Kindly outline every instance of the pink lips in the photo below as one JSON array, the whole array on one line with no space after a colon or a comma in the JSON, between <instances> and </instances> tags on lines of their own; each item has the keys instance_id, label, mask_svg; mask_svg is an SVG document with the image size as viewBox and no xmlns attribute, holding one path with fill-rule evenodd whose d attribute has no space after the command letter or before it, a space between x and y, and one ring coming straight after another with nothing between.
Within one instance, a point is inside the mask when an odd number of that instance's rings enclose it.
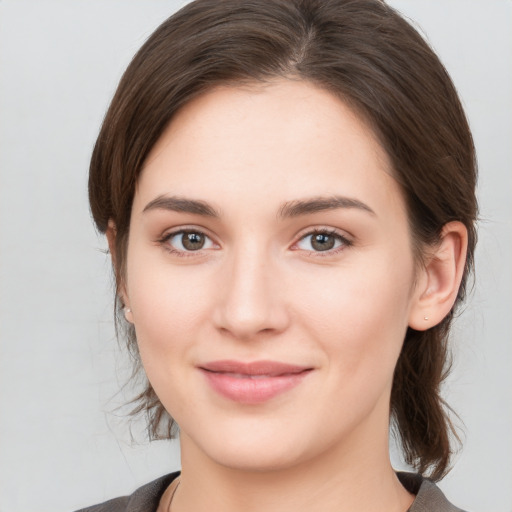
<instances>
[{"instance_id":1,"label":"pink lips","mask_svg":"<svg viewBox=\"0 0 512 512\"><path fill-rule=\"evenodd\" d=\"M213 389L222 395L232 400L246 404L255 404L264 402L278 395L295 387L311 372L312 368L271 361L259 361L248 363L227 360L211 362L200 366L200 369Z\"/></svg>"}]
</instances>

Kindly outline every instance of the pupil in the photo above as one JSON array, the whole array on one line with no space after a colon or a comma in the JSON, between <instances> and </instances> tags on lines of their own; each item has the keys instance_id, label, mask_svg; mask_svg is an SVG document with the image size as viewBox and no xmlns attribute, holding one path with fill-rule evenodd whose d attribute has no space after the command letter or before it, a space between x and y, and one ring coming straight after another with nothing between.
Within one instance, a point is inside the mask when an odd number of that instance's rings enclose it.
<instances>
[{"instance_id":1,"label":"pupil","mask_svg":"<svg viewBox=\"0 0 512 512\"><path fill-rule=\"evenodd\" d=\"M330 235L324 234L317 234L313 236L312 245L315 250L321 251L325 251L333 248L335 243L334 237Z\"/></svg>"},{"instance_id":2,"label":"pupil","mask_svg":"<svg viewBox=\"0 0 512 512\"><path fill-rule=\"evenodd\" d=\"M198 250L202 248L204 244L204 236L198 233L185 233L182 238L182 243L185 248L189 250Z\"/></svg>"}]
</instances>

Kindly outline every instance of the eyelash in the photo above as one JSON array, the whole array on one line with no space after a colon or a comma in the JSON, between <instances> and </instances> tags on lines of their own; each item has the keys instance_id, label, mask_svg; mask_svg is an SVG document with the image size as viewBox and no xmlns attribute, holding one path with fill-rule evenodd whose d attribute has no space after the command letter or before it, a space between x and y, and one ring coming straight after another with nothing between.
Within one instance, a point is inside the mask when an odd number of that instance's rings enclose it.
<instances>
[{"instance_id":1,"label":"eyelash","mask_svg":"<svg viewBox=\"0 0 512 512\"><path fill-rule=\"evenodd\" d=\"M327 257L335 255L339 253L349 247L353 245L353 242L345 236L340 234L339 232L334 229L326 229L318 228L307 232L301 235L298 241L293 244L296 246L302 241L309 237L313 237L319 235L332 236L337 241L341 244L336 248L330 249L323 251L306 251L313 257Z\"/></svg>"},{"instance_id":2,"label":"eyelash","mask_svg":"<svg viewBox=\"0 0 512 512\"><path fill-rule=\"evenodd\" d=\"M297 242L294 243L292 248L308 237L313 237L317 235L333 236L341 245L336 248L330 249L323 251L305 250L313 257L325 257L334 255L353 245L353 242L333 229L318 229L314 229L301 235ZM169 241L174 237L178 235L191 234L199 234L211 241L211 238L205 233L198 229L182 229L184 228L168 233L156 241L168 252L179 257L190 257L194 255L194 253L200 253L202 249L198 249L197 251L186 251L178 250L169 244ZM294 250L301 250L299 249L291 249Z\"/></svg>"},{"instance_id":3,"label":"eyelash","mask_svg":"<svg viewBox=\"0 0 512 512\"><path fill-rule=\"evenodd\" d=\"M200 253L201 249L194 251L184 251L175 249L169 242L172 238L178 235L193 234L198 234L203 236L210 241L212 239L207 234L200 230L191 228L187 229L180 229L166 234L156 241L161 245L166 251L176 256L181 257L190 257L194 255L194 253Z\"/></svg>"}]
</instances>

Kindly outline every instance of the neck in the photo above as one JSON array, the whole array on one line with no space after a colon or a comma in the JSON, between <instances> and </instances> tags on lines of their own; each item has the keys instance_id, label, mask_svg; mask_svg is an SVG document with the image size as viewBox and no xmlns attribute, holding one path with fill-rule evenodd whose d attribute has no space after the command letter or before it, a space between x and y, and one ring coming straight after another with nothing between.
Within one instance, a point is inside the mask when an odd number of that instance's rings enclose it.
<instances>
[{"instance_id":1,"label":"neck","mask_svg":"<svg viewBox=\"0 0 512 512\"><path fill-rule=\"evenodd\" d=\"M298 512L316 510L324 512L373 512L385 510L389 512L406 512L414 498L400 484L390 464L387 438L375 440L366 447L366 453L362 454L361 449L351 450L332 448L326 453L291 467L258 471L223 466L205 456L192 441L185 436L181 438L182 450L182 474L180 488L173 501L173 512L192 510L196 512L209 512L213 510L234 511Z\"/></svg>"}]
</instances>

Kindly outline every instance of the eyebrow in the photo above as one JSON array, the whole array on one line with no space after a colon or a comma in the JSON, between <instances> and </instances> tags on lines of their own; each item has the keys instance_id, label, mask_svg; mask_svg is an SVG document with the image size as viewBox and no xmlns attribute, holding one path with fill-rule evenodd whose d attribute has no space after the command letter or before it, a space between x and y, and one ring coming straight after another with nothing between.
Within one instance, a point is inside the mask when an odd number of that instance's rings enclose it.
<instances>
[{"instance_id":1,"label":"eyebrow","mask_svg":"<svg viewBox=\"0 0 512 512\"><path fill-rule=\"evenodd\" d=\"M166 196L162 195L149 202L144 208L143 213L153 210L157 210L161 209L166 210L193 214L217 218L221 215L210 205L206 202L201 200L197 200L175 196Z\"/></svg>"},{"instance_id":2,"label":"eyebrow","mask_svg":"<svg viewBox=\"0 0 512 512\"><path fill-rule=\"evenodd\" d=\"M307 199L290 201L281 206L278 213L278 217L285 218L289 218L330 210L340 209L344 208L361 210L367 212L372 215L377 215L369 206L357 199L341 196L332 196L330 197L315 197Z\"/></svg>"},{"instance_id":3,"label":"eyebrow","mask_svg":"<svg viewBox=\"0 0 512 512\"><path fill-rule=\"evenodd\" d=\"M339 209L357 209L367 212L372 215L376 214L369 206L357 199L341 196L332 196L330 197L315 197L306 199L289 201L283 204L278 211L278 218L291 218L324 211ZM221 216L215 208L205 201L186 198L178 196L169 196L161 195L148 203L143 210L144 213L148 211L160 209L217 218Z\"/></svg>"}]
</instances>

